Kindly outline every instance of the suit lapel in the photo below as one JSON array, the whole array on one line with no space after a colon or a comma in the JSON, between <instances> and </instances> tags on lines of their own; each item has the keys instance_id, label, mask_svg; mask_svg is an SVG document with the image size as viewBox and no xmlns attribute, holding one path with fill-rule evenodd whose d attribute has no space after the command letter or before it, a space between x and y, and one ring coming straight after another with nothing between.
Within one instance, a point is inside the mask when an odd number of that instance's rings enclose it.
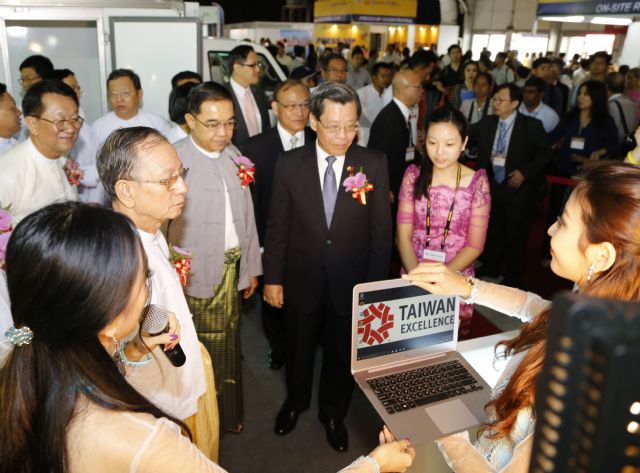
<instances>
[{"instance_id":1,"label":"suit lapel","mask_svg":"<svg viewBox=\"0 0 640 473\"><path fill-rule=\"evenodd\" d=\"M338 183L338 193L332 221L332 228L339 217L345 208L346 209L349 202L352 198L351 193L345 191L342 184L348 176L347 168L352 167L357 174L362 166L362 171L366 174L366 169L364 169L364 164L360 158L360 154L355 146L351 146L348 150L346 156L340 179Z\"/></svg>"},{"instance_id":2,"label":"suit lapel","mask_svg":"<svg viewBox=\"0 0 640 473\"><path fill-rule=\"evenodd\" d=\"M514 122L512 131L509 140L509 144L508 144L506 157L512 156L512 154L515 150L515 146L517 146L517 139L520 132L520 129L522 125L520 118L520 114L516 111L516 116Z\"/></svg>"},{"instance_id":3,"label":"suit lapel","mask_svg":"<svg viewBox=\"0 0 640 473\"><path fill-rule=\"evenodd\" d=\"M308 200L309 204L310 210L315 213L323 228L327 229L325 213L317 161L315 143L306 144L304 151L300 157L300 178L302 182L302 188L306 194L302 196L294 196L292 198Z\"/></svg>"}]
</instances>

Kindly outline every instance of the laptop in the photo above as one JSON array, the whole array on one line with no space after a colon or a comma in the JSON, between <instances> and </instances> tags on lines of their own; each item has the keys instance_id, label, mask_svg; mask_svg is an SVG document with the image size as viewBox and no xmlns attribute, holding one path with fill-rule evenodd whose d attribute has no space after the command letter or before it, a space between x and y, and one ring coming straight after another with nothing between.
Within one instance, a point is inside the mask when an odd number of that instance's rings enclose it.
<instances>
[{"instance_id":1,"label":"laptop","mask_svg":"<svg viewBox=\"0 0 640 473\"><path fill-rule=\"evenodd\" d=\"M398 279L355 285L353 292L351 369L357 383L396 438L410 438L414 446L476 426L487 419L483 408L489 400L491 388L456 350L460 299L456 296L440 296L434 295L402 279Z\"/></svg>"}]
</instances>

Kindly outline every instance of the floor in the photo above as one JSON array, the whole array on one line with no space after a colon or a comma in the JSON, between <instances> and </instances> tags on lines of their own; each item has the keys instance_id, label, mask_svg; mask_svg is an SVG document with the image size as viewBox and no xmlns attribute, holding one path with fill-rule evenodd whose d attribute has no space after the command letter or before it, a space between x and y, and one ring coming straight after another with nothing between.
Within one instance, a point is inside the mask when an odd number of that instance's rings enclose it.
<instances>
[{"instance_id":1,"label":"floor","mask_svg":"<svg viewBox=\"0 0 640 473\"><path fill-rule=\"evenodd\" d=\"M222 439L220 449L220 464L231 473L266 473L287 472L323 473L336 472L359 456L368 452L377 445L377 435L382 425L381 420L359 389L355 390L352 404L346 419L346 425L350 435L350 447L348 453L338 454L327 444L323 427L317 419L317 401L315 396L311 408L300 416L296 429L287 436L276 436L273 431L275 417L285 397L284 370L274 371L266 367L267 344L262 329L258 301L254 298L244 306L242 322L243 367L245 402L245 430L239 435L226 434ZM481 313L492 323L504 331L512 330L519 325L517 321L496 312L481 308ZM317 356L314 395L316 394L321 354L320 350Z\"/></svg>"}]
</instances>

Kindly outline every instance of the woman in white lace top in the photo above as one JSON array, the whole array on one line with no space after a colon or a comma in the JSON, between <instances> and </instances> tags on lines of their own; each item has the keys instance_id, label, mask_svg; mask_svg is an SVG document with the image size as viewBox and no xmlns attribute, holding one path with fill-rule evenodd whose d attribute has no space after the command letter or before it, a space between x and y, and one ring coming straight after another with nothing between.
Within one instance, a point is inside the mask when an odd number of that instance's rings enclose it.
<instances>
[{"instance_id":1,"label":"woman in white lace top","mask_svg":"<svg viewBox=\"0 0 640 473\"><path fill-rule=\"evenodd\" d=\"M474 302L526 321L516 338L499 343L506 353L513 355L492 394L488 409L489 423L481 428L477 442L471 443L467 431L438 440L438 445L449 465L455 472L528 472L535 421L534 401L536 380L542 368L550 306L550 302L528 292L475 280L450 271L444 265L426 262L404 277L435 294L458 294L468 302ZM640 170L628 164L613 163L599 165L586 170L567 203L561 217L547 231L551 237L552 272L574 282L576 290L585 295L629 301L640 301Z\"/></svg>"}]
</instances>

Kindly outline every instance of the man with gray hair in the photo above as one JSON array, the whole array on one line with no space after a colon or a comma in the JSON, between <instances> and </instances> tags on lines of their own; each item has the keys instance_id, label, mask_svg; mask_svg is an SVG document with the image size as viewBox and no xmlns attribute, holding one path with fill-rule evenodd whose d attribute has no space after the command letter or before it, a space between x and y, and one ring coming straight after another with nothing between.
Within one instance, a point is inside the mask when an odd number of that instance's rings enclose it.
<instances>
[{"instance_id":1,"label":"man with gray hair","mask_svg":"<svg viewBox=\"0 0 640 473\"><path fill-rule=\"evenodd\" d=\"M320 85L312 95L310 103L310 123L318 138L302 147L284 153L277 161L264 248L264 300L272 306L284 308L285 329L287 397L276 418L275 433L284 436L294 429L299 415L310 406L316 343L321 340L323 356L319 395L319 418L325 428L329 444L337 451L344 452L348 447L348 434L343 421L349 406L354 384L350 371L351 322L351 296L353 286L362 282L384 279L388 276L391 245L391 219L387 163L384 154L354 144L361 108L357 93L349 86L336 82L328 82Z\"/></svg>"},{"instance_id":2,"label":"man with gray hair","mask_svg":"<svg viewBox=\"0 0 640 473\"><path fill-rule=\"evenodd\" d=\"M147 364L127 366L126 378L135 388L157 406L189 426L193 434L193 442L211 459L217 462L218 442L218 418L216 396L211 360L207 351L199 342L178 273L170 260L170 248L159 228L168 220L178 218L182 213L188 188L185 179L188 169L184 167L175 149L157 130L147 127L130 127L114 131L106 140L98 153L97 162L98 173L115 211L129 217L136 227L147 256L148 267L151 273L150 284L151 303L175 315L180 326L180 344L187 358L183 366L175 367L158 347Z\"/></svg>"}]
</instances>

